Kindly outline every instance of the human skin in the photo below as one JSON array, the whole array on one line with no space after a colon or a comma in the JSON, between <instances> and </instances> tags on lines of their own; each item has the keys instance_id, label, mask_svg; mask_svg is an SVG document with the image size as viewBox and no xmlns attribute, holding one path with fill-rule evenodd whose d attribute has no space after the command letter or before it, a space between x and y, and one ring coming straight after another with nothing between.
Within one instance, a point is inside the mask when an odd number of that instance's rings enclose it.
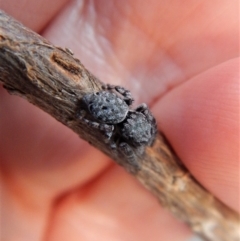
<instances>
[{"instance_id":1,"label":"human skin","mask_svg":"<svg viewBox=\"0 0 240 241\"><path fill-rule=\"evenodd\" d=\"M218 1L161 1L157 0L143 1L126 0L120 1L59 1L1 0L0 7L5 11L58 46L69 47L88 69L104 82L122 85L130 89L137 104L144 102L149 104L161 129L182 161L198 181L226 205L239 213L239 74L238 1L222 0L220 5ZM38 241L42 240L55 241L73 241L77 240L92 241L106 240L117 241L148 240L157 241L161 240L176 241L187 240L192 234L188 228L160 206L154 196L146 190L132 177L107 157L80 139L71 131L48 115L19 97L11 96L1 86L0 91L0 144L1 178L1 241Z\"/></svg>"}]
</instances>

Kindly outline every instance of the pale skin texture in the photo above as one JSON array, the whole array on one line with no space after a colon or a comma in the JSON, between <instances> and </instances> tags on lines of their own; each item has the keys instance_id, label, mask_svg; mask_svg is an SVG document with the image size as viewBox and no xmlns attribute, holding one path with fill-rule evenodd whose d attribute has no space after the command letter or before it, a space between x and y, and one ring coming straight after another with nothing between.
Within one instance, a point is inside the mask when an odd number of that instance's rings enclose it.
<instances>
[{"instance_id":1,"label":"pale skin texture","mask_svg":"<svg viewBox=\"0 0 240 241\"><path fill-rule=\"evenodd\" d=\"M206 1L161 1L157 0L143 1L75 1L57 0L53 1L45 0L37 1L17 0L11 1L1 0L0 7L23 23L44 36L56 45L71 48L84 65L104 82L122 85L130 89L137 104L144 102L150 105L159 125L180 158L199 182L229 207L239 212L239 95L238 0ZM183 241L192 235L189 229L161 207L154 197L147 191L132 177L105 156L80 139L71 131L34 106L17 97L11 96L1 86L0 91L0 145L1 179L1 241L38 241L42 240L55 241L73 241L78 240L91 241L108 240L114 241L151 240Z\"/></svg>"}]
</instances>

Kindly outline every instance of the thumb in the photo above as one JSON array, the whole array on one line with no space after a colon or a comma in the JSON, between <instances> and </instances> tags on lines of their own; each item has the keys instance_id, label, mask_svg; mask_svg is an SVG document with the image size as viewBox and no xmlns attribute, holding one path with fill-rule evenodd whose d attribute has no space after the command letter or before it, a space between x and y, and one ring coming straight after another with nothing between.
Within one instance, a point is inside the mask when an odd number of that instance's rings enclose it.
<instances>
[{"instance_id":1,"label":"thumb","mask_svg":"<svg viewBox=\"0 0 240 241\"><path fill-rule=\"evenodd\" d=\"M179 86L164 96L155 106L156 117L160 121L159 126L170 142L178 155L189 170L201 184L227 205L238 211L240 210L239 203L239 59L233 59L219 65L193 78Z\"/></svg>"}]
</instances>

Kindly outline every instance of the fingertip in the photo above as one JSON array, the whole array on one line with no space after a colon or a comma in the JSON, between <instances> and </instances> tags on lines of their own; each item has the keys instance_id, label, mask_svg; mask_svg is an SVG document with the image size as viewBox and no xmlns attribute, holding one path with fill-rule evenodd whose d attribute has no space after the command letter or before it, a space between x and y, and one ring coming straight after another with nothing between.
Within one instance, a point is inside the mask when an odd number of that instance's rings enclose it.
<instances>
[{"instance_id":1,"label":"fingertip","mask_svg":"<svg viewBox=\"0 0 240 241\"><path fill-rule=\"evenodd\" d=\"M179 156L193 175L197 178L200 183L221 200L232 208L239 211L239 113L239 59L233 59L211 69L195 77L176 88L161 99L155 106L155 112L161 129L165 134Z\"/></svg>"}]
</instances>

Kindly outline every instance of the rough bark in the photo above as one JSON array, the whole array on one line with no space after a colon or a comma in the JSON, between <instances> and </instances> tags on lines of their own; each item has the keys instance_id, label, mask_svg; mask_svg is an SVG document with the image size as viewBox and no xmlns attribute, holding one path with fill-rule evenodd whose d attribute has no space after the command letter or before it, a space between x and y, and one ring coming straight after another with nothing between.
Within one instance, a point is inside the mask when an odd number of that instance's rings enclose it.
<instances>
[{"instance_id":1,"label":"rough bark","mask_svg":"<svg viewBox=\"0 0 240 241\"><path fill-rule=\"evenodd\" d=\"M105 143L101 139L96 131L88 127L77 118L77 113L79 109L79 101L84 94L100 90L103 83L94 76L82 65L80 61L73 56L69 50L54 46L42 37L28 29L1 11L0 12L0 81L10 94L15 94L20 96L47 112L59 121L70 128L75 132L83 139L89 142L129 170L123 158L121 160L114 155L111 148ZM138 159L142 169L133 175L148 189L153 193L163 206L170 210L175 216L188 224L192 230L207 240L214 241L236 241L240 240L239 228L240 223L238 214L231 210L214 197L199 184L186 169L171 148L163 135L160 131L153 146L146 149L145 154Z\"/></svg>"}]
</instances>

